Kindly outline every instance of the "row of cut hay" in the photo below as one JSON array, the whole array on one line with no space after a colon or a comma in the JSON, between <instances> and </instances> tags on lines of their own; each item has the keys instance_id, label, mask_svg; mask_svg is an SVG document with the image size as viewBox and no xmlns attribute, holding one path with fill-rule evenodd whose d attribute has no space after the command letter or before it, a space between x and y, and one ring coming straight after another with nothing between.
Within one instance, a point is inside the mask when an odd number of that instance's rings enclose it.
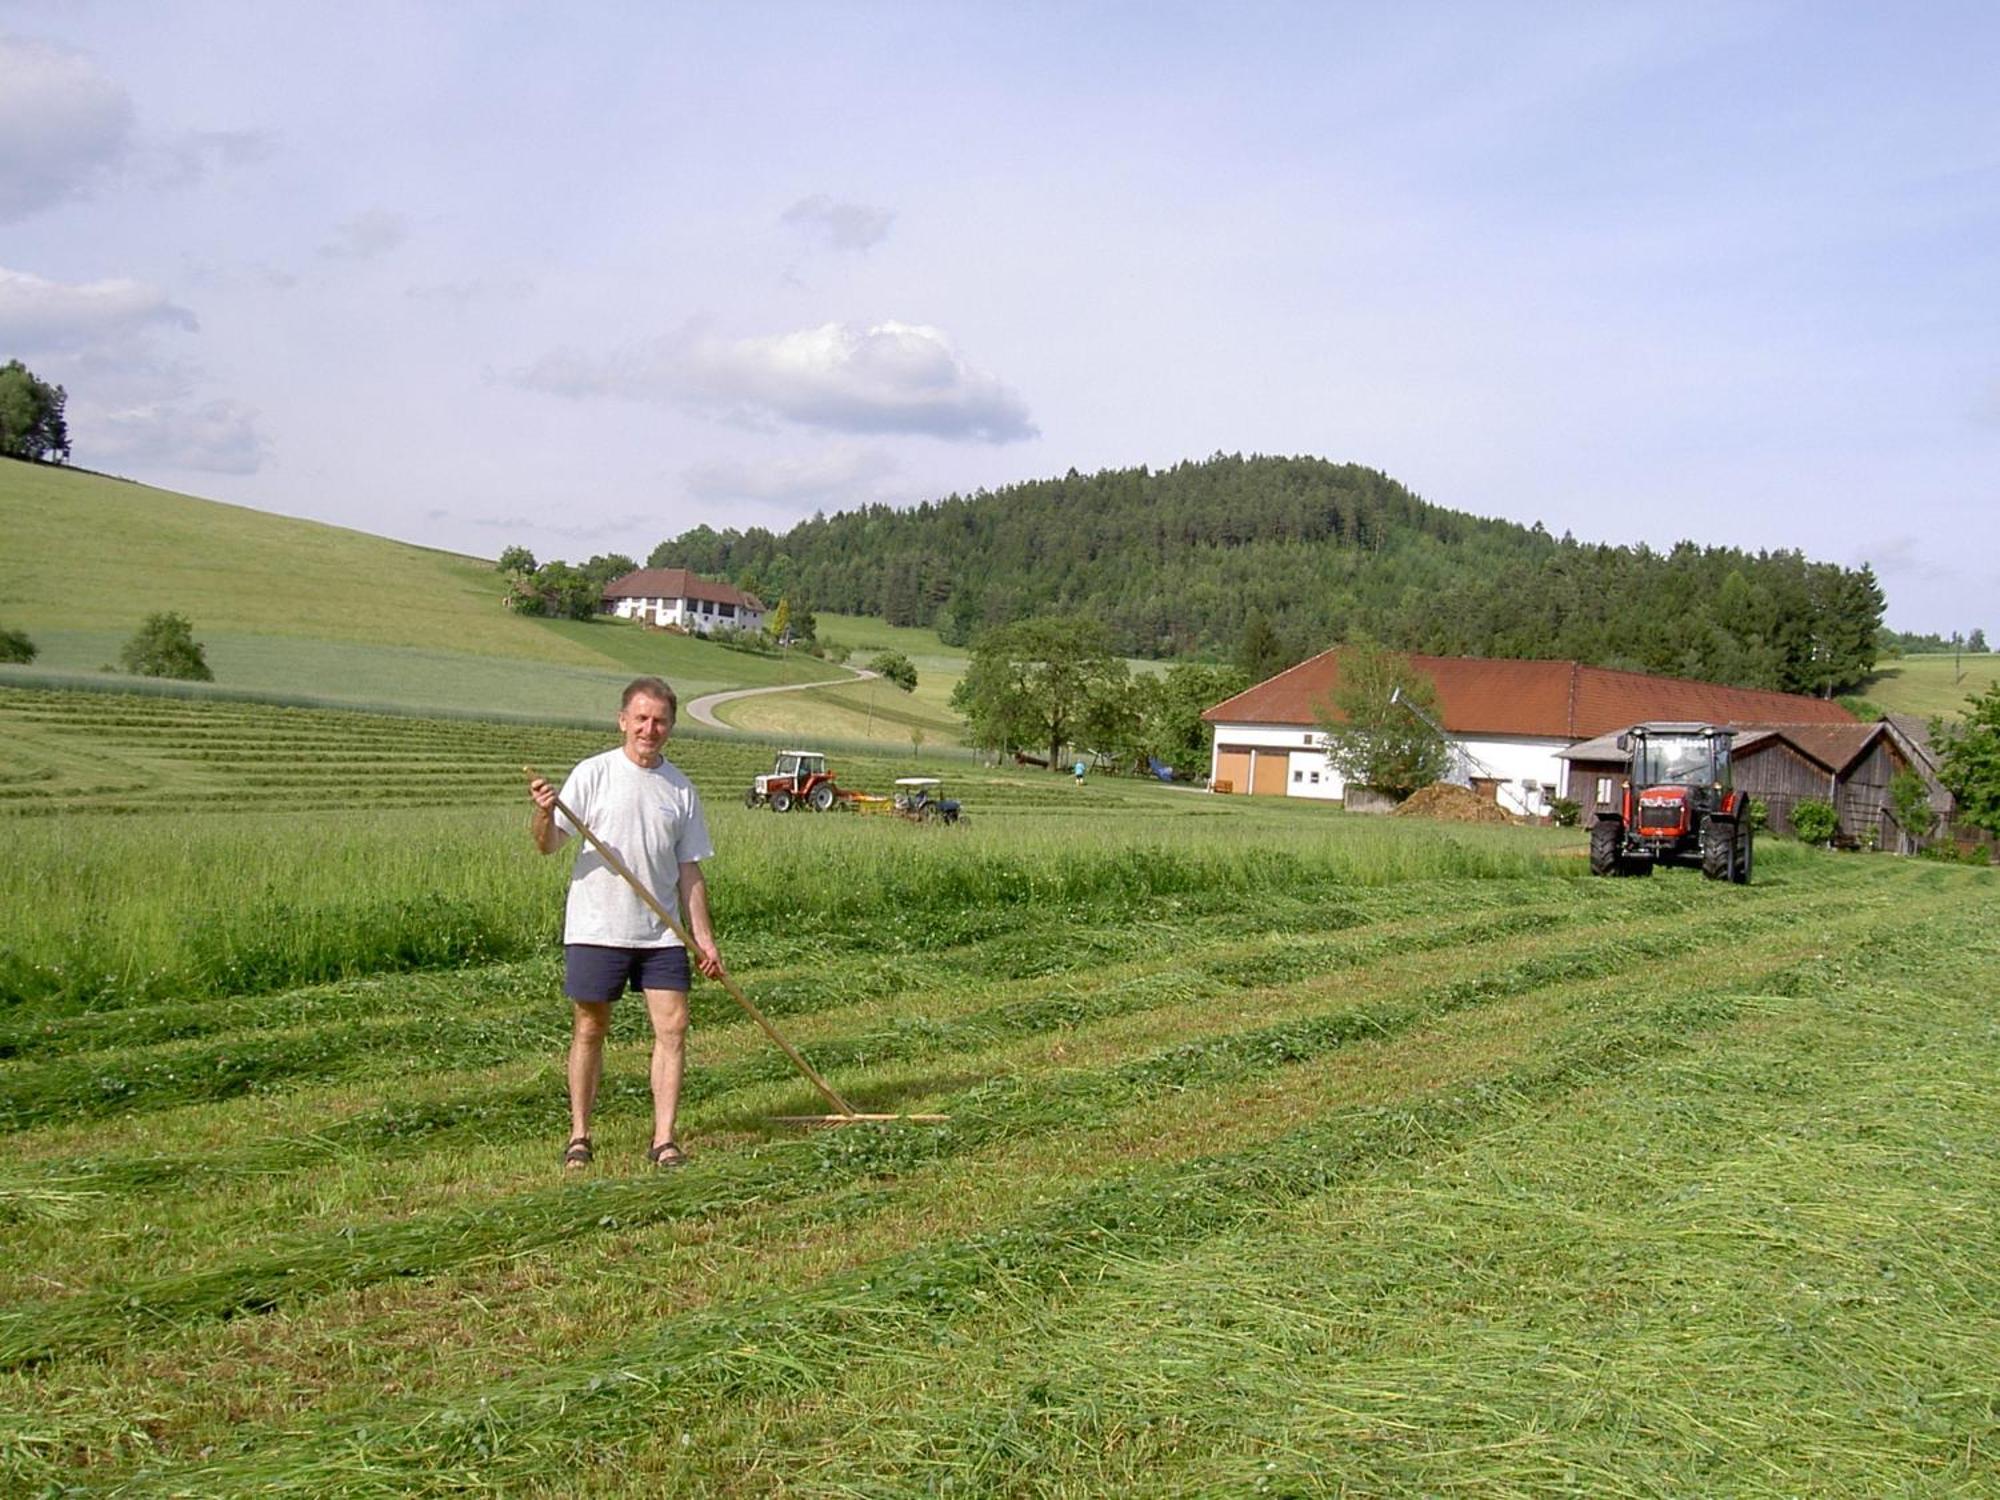
<instances>
[{"instance_id":1,"label":"row of cut hay","mask_svg":"<svg viewBox=\"0 0 2000 1500\"><path fill-rule=\"evenodd\" d=\"M401 1073L464 1070L508 1061L546 1048L553 971L535 966L464 976L448 990L427 985L421 1002L362 1014L309 1015L287 1028L240 1030L178 1042L81 1051L0 1069L0 1127L13 1128L154 1111L374 1072L391 1059ZM1470 922L1433 921L1429 932L1400 927L1381 935L1273 939L1128 975L1100 959L1101 974L1051 995L1038 994L1047 976L966 1016L933 1007L922 1024L816 1044L817 1065L833 1069L971 1052L1058 1026L1079 1027L1189 999L1215 1000L1310 979L1361 964L1531 932L1551 942L1562 940L1569 913L1509 911ZM760 1007L782 1019L933 988L940 966L910 962L848 978L823 973L789 984L759 984ZM1588 941L1480 978L1475 987L1444 986L1431 999L1445 1006L1515 994L1541 984L1591 977L1626 949ZM772 1050L724 1073L704 1073L685 1096L694 1103L715 1093L790 1078L787 1061ZM1674 940L1679 920L1650 918L1629 924L1619 943L1642 945ZM697 1024L735 1023L739 1019L721 997L704 990ZM1744 913L1711 926L1716 938L1769 926L1777 917ZM1128 961L1146 948L1134 941L1117 957Z\"/></svg>"},{"instance_id":2,"label":"row of cut hay","mask_svg":"<svg viewBox=\"0 0 2000 1500\"><path fill-rule=\"evenodd\" d=\"M876 1262L808 1288L705 1310L577 1362L488 1385L472 1400L412 1401L377 1407L359 1421L334 1415L314 1431L293 1431L282 1455L251 1440L221 1462L178 1472L181 1483L332 1492L367 1486L438 1493L457 1488L561 1489L603 1453L644 1441L668 1412L678 1429L763 1400L796 1407L893 1361L899 1384L922 1378L923 1365L951 1367L959 1358L1006 1365L991 1352L1021 1324L1073 1304L1121 1266L1157 1263L1388 1170L1440 1161L1473 1142L1539 1117L1587 1088L1632 1073L1737 1019L1741 1002L1693 989L1634 1004L1622 1014L1571 1032L1523 1065L1425 1100L1319 1119L1264 1147L1142 1170L1050 1201L1021 1218ZM897 1136L844 1133L809 1144L830 1169L906 1170L926 1153L927 1138L913 1132ZM1072 1122L1062 1088L1031 1095L1019 1085L994 1085L983 1098L957 1101L965 1118L1029 1116L1028 1136ZM646 1214L651 1201L637 1196L618 1204L606 1190L600 1207Z\"/></svg>"},{"instance_id":3,"label":"row of cut hay","mask_svg":"<svg viewBox=\"0 0 2000 1500\"><path fill-rule=\"evenodd\" d=\"M533 1191L470 1210L453 1209L263 1248L199 1271L83 1296L0 1319L0 1369L109 1347L140 1328L251 1312L401 1276L433 1274L497 1252L517 1256L614 1228L723 1214L750 1202L767 1205L862 1177L897 1175L1000 1138L1022 1138L1099 1123L1133 1106L1312 1060L1356 1041L1381 1039L1499 997L1617 976L1685 950L1681 933L1664 929L1647 936L1607 938L1443 987L1422 986L1359 1007L1342 1002L1280 1022L1177 1045L1111 1065L1034 1082L1007 1078L934 1101L951 1123L934 1129L835 1132L733 1161L729 1169L690 1169L665 1184L649 1179L591 1182L581 1194L569 1186ZM1693 989L1649 1007L1684 1024L1729 1017L1731 1003ZM1715 930L1711 940L1724 945L1746 935L1746 930ZM1770 976L1796 972L1791 960L1773 960ZM1765 923L1733 925L1783 930L1772 912Z\"/></svg>"},{"instance_id":4,"label":"row of cut hay","mask_svg":"<svg viewBox=\"0 0 2000 1500\"><path fill-rule=\"evenodd\" d=\"M896 1408L896 1387L911 1393L913 1375L928 1369L934 1375L933 1390L961 1390L965 1378L981 1370L1002 1370L1013 1364L999 1353L1006 1348L1025 1348L1039 1343L1033 1330L991 1330L971 1318L950 1324L941 1339L937 1324L919 1324L918 1333L929 1358L919 1353L916 1342L895 1346L891 1339L852 1349L857 1364L843 1371L841 1380L821 1389L853 1392L861 1387L855 1382L866 1382L867 1367L885 1356L896 1359L896 1368L886 1371L886 1383L870 1391L870 1414L858 1414L858 1424L850 1436L853 1442L866 1442L867 1432L874 1432L893 1448L897 1430L902 1426L902 1417ZM630 1476L643 1472L649 1480L658 1480L662 1474L674 1474L681 1484L695 1484L707 1473L719 1484L743 1462L776 1462L784 1472L800 1472L799 1464L811 1464L813 1474L831 1474L824 1466L824 1456L833 1450L812 1444L789 1444L775 1427L767 1445L760 1448L731 1448L729 1458L716 1458L716 1452L710 1452L711 1468L688 1468L688 1455L672 1453L672 1447L653 1456L672 1463L672 1468L620 1468ZM121 1379L125 1372L140 1373L156 1369L166 1379L166 1372L182 1367L182 1358L192 1358L191 1370L201 1369L200 1362L212 1354L233 1368L242 1368L242 1354L255 1347L258 1362L264 1361L264 1346L254 1338L224 1338L218 1329L214 1338L189 1339L185 1346L172 1339L154 1355L114 1367ZM852 1218L842 1218L842 1214L866 1214L869 1204L880 1204L888 1190L868 1185L868 1180L854 1180L854 1190L838 1195L825 1217L815 1216L810 1205L825 1200L820 1195L777 1217L781 1219L769 1231L779 1235L785 1223L794 1226L790 1235L818 1239L842 1234L842 1227L852 1223ZM325 1420L338 1427L346 1421L346 1414L354 1414L357 1420L404 1420L413 1410L400 1402L381 1398L371 1370L361 1370L358 1379L351 1373L345 1386L328 1395L328 1406L333 1409ZM1874 966L1893 966L1902 978L1900 982L1921 988L1927 983L1922 966L1913 966L1907 961L1940 950L1955 950L1951 935L1924 929L1913 949L1878 952L1862 947L1854 953L1854 963L1848 972L1865 975ZM587 1336L591 1329L599 1336L616 1336L616 1331L592 1319L581 1341L546 1360L533 1360L521 1368L549 1368L581 1364L585 1372L605 1372L637 1345L626 1341L620 1348L599 1348ZM1724 992L1738 992L1738 987L1749 982L1764 989L1757 962L1731 965L1743 945L1739 940L1718 943L1699 966L1700 985ZM705 1424L723 1407L737 1411L736 1404L725 1399L714 1406L705 1406L698 1394L676 1392L667 1406L644 1406L644 1398L638 1396L641 1405L631 1411L634 1424L645 1424L649 1409L653 1420L668 1420L670 1441L675 1427L686 1431L691 1424ZM497 1368L513 1361L498 1353L476 1377L476 1384L443 1390L433 1408L473 1408L481 1396L509 1396L519 1389L504 1381L504 1371ZM1646 907L1646 900L1635 899L1630 890L1619 890L1606 881L1596 886L1573 886L1567 890L1571 897L1590 901L1608 931L1619 925L1622 915ZM611 1258L627 1258L637 1251L619 1232L605 1232L595 1244L587 1242L578 1248L565 1248L555 1257L566 1266L581 1267L579 1293L589 1287L591 1267L600 1252ZM1642 963L1632 971L1633 979L1623 983L1617 976L1596 982L1603 1014L1616 1022L1634 1008L1634 1002L1624 994L1624 988L1644 988L1657 968ZM1211 1118L1215 1102L1213 1092L1195 1092L1170 1085L1157 1101L1166 1114L1200 1120ZM238 1432L219 1431L211 1421L201 1441L179 1444L183 1462L191 1460L197 1447L221 1439L217 1451L227 1455L236 1440L261 1448L277 1439L245 1426ZM1818 964L1811 970L1802 970L1794 989L1794 977L1781 971L1768 977L1768 992L1792 992L1812 997L1816 1005L1828 977L1825 967ZM326 1309L329 1337L337 1342L345 1334L366 1342L381 1337L387 1325L371 1317L349 1330L341 1324L349 1304L344 1298ZM78 1390L78 1384L96 1384L97 1366L66 1364L51 1372L43 1390ZM1045 1162L1050 1159L1040 1140L1030 1140L1019 1150L1011 1150L1002 1156L994 1156L995 1166L1005 1166L1000 1175L1011 1179L1022 1162ZM1844 938L1851 935L1842 928L1823 929L1809 920L1800 920L1795 911L1782 926L1784 932L1805 932L1812 929L1820 942L1844 947ZM281 1418L274 1418L273 1433L281 1427L293 1443L301 1432L318 1429L318 1421L309 1414L300 1414L290 1407ZM179 1396L166 1397L167 1386L160 1386L156 1399L165 1406L132 1406L132 1410L161 1410L166 1413L166 1431L187 1430L173 1417L180 1400ZM583 1470L552 1470L537 1485L551 1492L576 1488ZM89 1408L72 1400L65 1408L79 1419L74 1427L61 1417L39 1428L45 1432L82 1432ZM694 1426L697 1450L708 1450L731 1435L727 1423L722 1426ZM282 1330L272 1329L272 1338L288 1343L293 1330L300 1330L318 1320L318 1310L306 1310L299 1319L286 1316ZM935 1399L924 1403L924 1418L936 1418L934 1433L947 1444L958 1429L943 1418ZM1047 1472L1084 1485L1087 1471L1060 1467L1060 1456L1051 1447L1046 1456L1058 1465ZM1217 1391L1208 1383L1199 1394L1190 1389L1180 1393L1183 1399L1205 1410L1214 1403ZM617 1440L622 1458L633 1455L629 1444L644 1444L640 1426L628 1426L625 1437ZM1095 1282L1102 1282L1115 1273L1119 1263L1112 1259L1089 1272ZM155 1477L171 1488L205 1488L183 1476L178 1481L163 1474ZM1270 1076L1270 1082L1251 1086L1261 1099L1272 1088L1285 1088L1281 1076ZM718 1228L718 1238L710 1243L709 1255L715 1253L714 1246L728 1246L735 1228ZM1248 1420L1276 1420L1286 1408L1248 1412ZM860 1476L866 1472L866 1460L857 1459L863 1470L843 1470L855 1476L848 1488L870 1489ZM1656 882L1656 890L1668 890L1682 895L1682 888L1695 889L1694 882L1669 882L1664 887ZM1668 970L1690 974L1697 971L1693 963L1669 962ZM329 1186L350 1180L353 1170L343 1170L326 1179ZM687 1225L691 1243L703 1234L701 1219ZM634 1320L625 1320L629 1340L640 1340L640 1329ZM316 1382L301 1394L310 1402L316 1402L321 1385ZM1051 1197L1065 1190L1060 1177L1047 1185ZM1839 867L1843 876L1860 876L1860 870L1851 863ZM206 1488L229 1488L226 1480L211 1477ZM543 1295L533 1290L510 1292L510 1296L536 1298ZM380 1306L375 1298L362 1298L353 1308ZM1029 1308L1060 1308L1060 1298ZM189 1413L198 1410L198 1399L191 1396L185 1406ZM637 1243L658 1246L664 1242L659 1235ZM116 1403L101 1408L108 1418L114 1418ZM487 1285L474 1281L474 1291L488 1295ZM881 1262L885 1275L894 1270L894 1262ZM497 1393L487 1381L496 1378L503 1381ZM1891 916L1901 926L1908 924L1908 916ZM512 1155L501 1151L493 1160L512 1160ZM97 1477L106 1482L112 1478L112 1472L100 1472ZM535 1262L517 1262L511 1259L501 1263L531 1266ZM644 1492L644 1486L634 1479L634 1492ZM961 1363L951 1364L958 1356L956 1349L965 1353ZM748 1435L738 1429L737 1437L748 1443ZM1082 1290L1087 1283L1081 1280L1071 1290ZM555 1094L550 1094L550 1108L556 1108ZM308 1448L308 1456L319 1453L321 1448ZM602 1467L590 1471L604 1479ZM923 1190L913 1181L910 1193ZM723 1158L715 1158L718 1169L725 1165ZM1459 1472L1460 1481L1471 1477L1467 1472ZM527 1316L529 1303L524 1302L521 1313ZM1769 949L1767 937L1757 947ZM1553 894L1564 894L1564 888L1552 888ZM822 1226L823 1232L799 1226ZM758 1358L755 1352L746 1352L745 1358ZM1005 1220L991 1220L997 1229ZM1836 868L1836 862L1826 862L1829 868ZM228 1244L226 1233L219 1242ZM1472 1246L1466 1246L1466 1252L1472 1255ZM1837 883L1846 889L1846 880ZM147 1400L143 1393L136 1400ZM901 1362L908 1355L908 1365ZM728 1256L726 1248L719 1253ZM369 1214L362 1214L363 1223Z\"/></svg>"}]
</instances>

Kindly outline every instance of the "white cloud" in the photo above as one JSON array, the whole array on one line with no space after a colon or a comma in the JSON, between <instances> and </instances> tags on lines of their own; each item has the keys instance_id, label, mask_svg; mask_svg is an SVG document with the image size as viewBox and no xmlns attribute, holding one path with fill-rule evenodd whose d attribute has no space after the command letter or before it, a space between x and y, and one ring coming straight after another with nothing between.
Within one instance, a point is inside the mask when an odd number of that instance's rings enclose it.
<instances>
[{"instance_id":1,"label":"white cloud","mask_svg":"<svg viewBox=\"0 0 2000 1500\"><path fill-rule=\"evenodd\" d=\"M1021 398L995 377L967 365L941 329L889 321L870 326L832 323L780 335L734 341L687 333L595 357L567 351L547 355L519 378L527 387L575 397L612 396L672 402L706 410L727 420L753 424L778 420L840 432L924 434L948 440L1005 443L1039 435Z\"/></svg>"},{"instance_id":2,"label":"white cloud","mask_svg":"<svg viewBox=\"0 0 2000 1500\"><path fill-rule=\"evenodd\" d=\"M701 501L756 501L791 507L845 503L866 498L866 491L899 471L895 459L880 449L843 445L815 455L759 462L724 459L693 465L682 474L690 496Z\"/></svg>"},{"instance_id":3,"label":"white cloud","mask_svg":"<svg viewBox=\"0 0 2000 1500\"><path fill-rule=\"evenodd\" d=\"M258 430L256 409L234 400L216 399L192 409L171 403L154 403L94 413L87 409L70 422L79 462L94 468L126 463L243 475L257 471L269 452L269 444Z\"/></svg>"},{"instance_id":4,"label":"white cloud","mask_svg":"<svg viewBox=\"0 0 2000 1500\"><path fill-rule=\"evenodd\" d=\"M863 251L886 239L895 216L891 211L857 203L835 200L823 193L800 200L785 211L782 221L820 239L834 249Z\"/></svg>"},{"instance_id":5,"label":"white cloud","mask_svg":"<svg viewBox=\"0 0 2000 1500\"><path fill-rule=\"evenodd\" d=\"M106 171L120 162L130 145L134 109L124 89L100 73L82 54L26 38L0 35L0 222L22 218L89 190Z\"/></svg>"},{"instance_id":6,"label":"white cloud","mask_svg":"<svg viewBox=\"0 0 2000 1500\"><path fill-rule=\"evenodd\" d=\"M332 239L321 247L320 254L327 258L360 260L373 258L399 247L409 237L409 223L404 215L387 209L375 208L356 215L337 226Z\"/></svg>"},{"instance_id":7,"label":"white cloud","mask_svg":"<svg viewBox=\"0 0 2000 1500\"><path fill-rule=\"evenodd\" d=\"M19 352L80 349L106 343L126 341L151 328L164 325L192 332L198 327L194 313L171 302L161 289L136 280L117 278L84 283L64 283L0 267L0 339Z\"/></svg>"}]
</instances>

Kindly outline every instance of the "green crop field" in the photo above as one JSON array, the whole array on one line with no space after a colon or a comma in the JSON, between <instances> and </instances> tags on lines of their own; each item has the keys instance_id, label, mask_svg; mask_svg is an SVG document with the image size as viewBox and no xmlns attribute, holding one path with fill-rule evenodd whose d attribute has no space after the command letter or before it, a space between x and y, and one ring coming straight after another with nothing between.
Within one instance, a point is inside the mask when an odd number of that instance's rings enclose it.
<instances>
[{"instance_id":1,"label":"green crop field","mask_svg":"<svg viewBox=\"0 0 2000 1500\"><path fill-rule=\"evenodd\" d=\"M1979 695L2000 680L2000 654L1988 653L1972 655L1924 654L1887 659L1861 693L1889 712L1962 719L1968 697Z\"/></svg>"},{"instance_id":2,"label":"green crop field","mask_svg":"<svg viewBox=\"0 0 2000 1500\"><path fill-rule=\"evenodd\" d=\"M519 764L555 771L609 743L599 730L0 689L0 1378L0 1471L9 1494L1548 1495L1984 1493L2000 1479L2000 1140L1992 1098L2000 876L1990 870L1767 845L1753 886L1587 878L1573 832L1423 824L1099 778L954 771L970 816L959 828L742 807L758 746L696 738L669 747L706 795L719 852L709 869L722 947L746 989L860 1108L946 1113L949 1123L798 1132L770 1119L820 1107L778 1052L712 987L697 988L680 1172L647 1172L643 1015L617 1015L591 1171L566 1178L557 936L566 862L529 849ZM882 783L908 756L843 757L843 781Z\"/></svg>"},{"instance_id":3,"label":"green crop field","mask_svg":"<svg viewBox=\"0 0 2000 1500\"><path fill-rule=\"evenodd\" d=\"M47 680L50 673L94 674L118 660L121 645L149 613L172 610L191 618L220 688L337 703L553 716L596 715L635 672L663 675L686 697L729 688L827 680L840 676L822 662L762 657L620 621L560 622L520 617L501 607L502 584L488 562L55 467L0 461L0 518L8 544L0 553L0 626L26 631L41 651L32 668L0 666L0 683Z\"/></svg>"}]
</instances>

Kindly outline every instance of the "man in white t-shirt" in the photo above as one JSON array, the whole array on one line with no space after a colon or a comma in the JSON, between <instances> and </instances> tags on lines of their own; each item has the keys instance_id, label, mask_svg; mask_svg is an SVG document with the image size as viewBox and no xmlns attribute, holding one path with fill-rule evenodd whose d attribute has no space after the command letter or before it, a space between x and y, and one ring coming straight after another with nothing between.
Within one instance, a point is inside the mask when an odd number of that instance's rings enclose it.
<instances>
[{"instance_id":1,"label":"man in white t-shirt","mask_svg":"<svg viewBox=\"0 0 2000 1500\"><path fill-rule=\"evenodd\" d=\"M643 993L654 1033L650 1073L655 1117L649 1160L659 1167L679 1167L687 1158L674 1136L688 1025L689 956L681 941L587 841L578 851L567 898L565 922L565 992L573 1002L573 1033L567 1062L572 1132L563 1157L566 1168L582 1168L592 1161L590 1126L613 1002L628 989ZM685 775L660 754L674 724L678 703L671 688L659 678L641 677L624 689L619 721L623 745L577 764L561 790L560 800L610 848L665 906L677 892L679 918L695 945L694 964L707 978L721 978L724 970L712 933L701 861L713 854L699 797ZM529 787L535 810L529 827L537 848L546 855L561 847L574 831L555 813L556 791L539 777Z\"/></svg>"}]
</instances>

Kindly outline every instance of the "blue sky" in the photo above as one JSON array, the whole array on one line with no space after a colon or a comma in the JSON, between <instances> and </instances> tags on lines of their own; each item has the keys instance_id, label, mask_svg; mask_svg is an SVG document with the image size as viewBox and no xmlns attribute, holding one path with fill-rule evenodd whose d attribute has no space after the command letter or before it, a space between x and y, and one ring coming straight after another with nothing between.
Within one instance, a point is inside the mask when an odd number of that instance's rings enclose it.
<instances>
[{"instance_id":1,"label":"blue sky","mask_svg":"<svg viewBox=\"0 0 2000 1500\"><path fill-rule=\"evenodd\" d=\"M635 554L693 524L782 526L817 509L915 500L1057 473L1235 452L1311 453L1380 467L1436 503L1608 541L1786 547L1879 571L1897 627L2000 629L2000 6L1963 4L788 5L0 4L0 352L69 387L76 462L213 497L489 556L517 541L544 555Z\"/></svg>"}]
</instances>

